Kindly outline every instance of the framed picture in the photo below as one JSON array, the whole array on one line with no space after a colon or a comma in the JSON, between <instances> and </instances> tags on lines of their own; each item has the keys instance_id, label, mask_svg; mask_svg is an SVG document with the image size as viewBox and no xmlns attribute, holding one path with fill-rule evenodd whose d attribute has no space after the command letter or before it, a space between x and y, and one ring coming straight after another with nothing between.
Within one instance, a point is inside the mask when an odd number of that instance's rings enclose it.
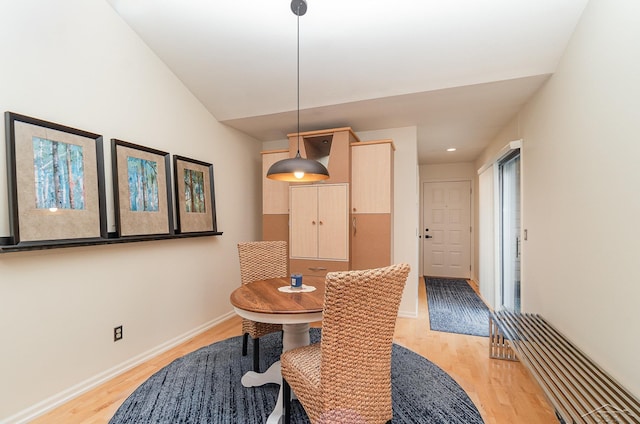
<instances>
[{"instance_id":1,"label":"framed picture","mask_svg":"<svg viewBox=\"0 0 640 424\"><path fill-rule=\"evenodd\" d=\"M177 225L179 233L216 232L217 228L213 173L213 165L209 163L174 155L173 159L174 169L175 195L177 206Z\"/></svg>"},{"instance_id":2,"label":"framed picture","mask_svg":"<svg viewBox=\"0 0 640 424\"><path fill-rule=\"evenodd\" d=\"M170 155L165 152L115 139L112 139L112 163L114 187L114 200L115 218L118 237L157 235L169 235L174 234L173 225L173 210L171 194Z\"/></svg>"},{"instance_id":3,"label":"framed picture","mask_svg":"<svg viewBox=\"0 0 640 424\"><path fill-rule=\"evenodd\" d=\"M92 241L107 238L106 206L102 136L73 128L10 112L5 112L5 121L11 243L15 245L22 244L50 244L74 241Z\"/></svg>"}]
</instances>

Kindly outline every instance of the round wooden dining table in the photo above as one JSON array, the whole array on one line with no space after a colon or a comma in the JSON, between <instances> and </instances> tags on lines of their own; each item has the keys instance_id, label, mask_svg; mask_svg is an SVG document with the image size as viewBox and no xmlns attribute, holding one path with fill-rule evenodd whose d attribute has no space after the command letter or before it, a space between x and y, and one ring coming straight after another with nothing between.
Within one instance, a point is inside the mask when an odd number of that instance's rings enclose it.
<instances>
[{"instance_id":1,"label":"round wooden dining table","mask_svg":"<svg viewBox=\"0 0 640 424\"><path fill-rule=\"evenodd\" d=\"M321 321L324 302L325 282L323 277L305 277L302 289L291 289L289 277L284 277L272 279L261 280L242 285L231 293L230 300L236 313L242 317L255 321L268 323L283 324L283 352L298 347L310 344L309 327L312 322ZM282 384L280 361L273 363L263 374L249 371L243 375L241 382L244 387L256 387L269 383ZM282 416L282 387L280 387L278 400L274 409L267 420L267 424L278 424ZM312 287L316 290L309 291Z\"/></svg>"}]
</instances>

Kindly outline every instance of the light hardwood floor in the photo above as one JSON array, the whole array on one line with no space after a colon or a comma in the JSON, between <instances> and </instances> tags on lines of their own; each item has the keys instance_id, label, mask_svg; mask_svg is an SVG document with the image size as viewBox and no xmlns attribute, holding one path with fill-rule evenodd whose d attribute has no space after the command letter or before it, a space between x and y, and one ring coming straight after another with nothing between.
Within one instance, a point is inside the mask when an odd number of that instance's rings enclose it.
<instances>
[{"instance_id":1,"label":"light hardwood floor","mask_svg":"<svg viewBox=\"0 0 640 424\"><path fill-rule=\"evenodd\" d=\"M488 338L430 331L428 323L428 315L425 288L421 280L419 292L419 318L399 318L396 329L395 342L424 356L444 370L461 385L476 405L486 424L546 424L558 422L542 391L528 372L520 363L488 359ZM154 373L175 359L199 348L241 333L241 321L239 317L234 317L143 364L111 380L33 421L37 424L63 423L68 424L107 423L120 405L138 386Z\"/></svg>"}]
</instances>

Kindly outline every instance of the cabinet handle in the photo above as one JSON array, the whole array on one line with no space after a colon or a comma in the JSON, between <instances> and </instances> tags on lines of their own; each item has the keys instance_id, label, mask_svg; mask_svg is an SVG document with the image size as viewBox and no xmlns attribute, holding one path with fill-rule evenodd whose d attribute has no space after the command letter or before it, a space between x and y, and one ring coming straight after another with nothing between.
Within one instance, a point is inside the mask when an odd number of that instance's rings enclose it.
<instances>
[{"instance_id":1,"label":"cabinet handle","mask_svg":"<svg viewBox=\"0 0 640 424\"><path fill-rule=\"evenodd\" d=\"M321 221L319 221L319 225L323 225L323 222Z\"/></svg>"},{"instance_id":2,"label":"cabinet handle","mask_svg":"<svg viewBox=\"0 0 640 424\"><path fill-rule=\"evenodd\" d=\"M353 236L356 236L356 217L353 217L352 220L353 232Z\"/></svg>"},{"instance_id":3,"label":"cabinet handle","mask_svg":"<svg viewBox=\"0 0 640 424\"><path fill-rule=\"evenodd\" d=\"M312 225L316 225L316 222L314 221L312 221Z\"/></svg>"},{"instance_id":4,"label":"cabinet handle","mask_svg":"<svg viewBox=\"0 0 640 424\"><path fill-rule=\"evenodd\" d=\"M325 271L328 269L324 267L309 267L308 269L312 271Z\"/></svg>"}]
</instances>

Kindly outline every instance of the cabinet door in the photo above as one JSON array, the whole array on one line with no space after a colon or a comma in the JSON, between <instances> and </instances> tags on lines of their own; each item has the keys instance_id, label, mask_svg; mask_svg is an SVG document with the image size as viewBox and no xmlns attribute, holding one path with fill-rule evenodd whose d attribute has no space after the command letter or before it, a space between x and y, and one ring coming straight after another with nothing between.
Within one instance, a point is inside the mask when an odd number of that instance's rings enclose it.
<instances>
[{"instance_id":1,"label":"cabinet door","mask_svg":"<svg viewBox=\"0 0 640 424\"><path fill-rule=\"evenodd\" d=\"M351 242L352 254L351 259L352 269L359 270L384 267L390 265L392 256L392 247L391 214L353 214L352 219Z\"/></svg>"},{"instance_id":2,"label":"cabinet door","mask_svg":"<svg viewBox=\"0 0 640 424\"><path fill-rule=\"evenodd\" d=\"M292 186L290 189L290 256L297 258L317 258L318 254L318 203L317 188L314 186Z\"/></svg>"},{"instance_id":3,"label":"cabinet door","mask_svg":"<svg viewBox=\"0 0 640 424\"><path fill-rule=\"evenodd\" d=\"M391 142L381 142L372 144L352 145L352 213L391 213L391 193L393 148Z\"/></svg>"},{"instance_id":4,"label":"cabinet door","mask_svg":"<svg viewBox=\"0 0 640 424\"><path fill-rule=\"evenodd\" d=\"M318 186L318 258L324 259L345 260L349 260L349 247L348 200L349 192L347 183L336 185Z\"/></svg>"}]
</instances>

